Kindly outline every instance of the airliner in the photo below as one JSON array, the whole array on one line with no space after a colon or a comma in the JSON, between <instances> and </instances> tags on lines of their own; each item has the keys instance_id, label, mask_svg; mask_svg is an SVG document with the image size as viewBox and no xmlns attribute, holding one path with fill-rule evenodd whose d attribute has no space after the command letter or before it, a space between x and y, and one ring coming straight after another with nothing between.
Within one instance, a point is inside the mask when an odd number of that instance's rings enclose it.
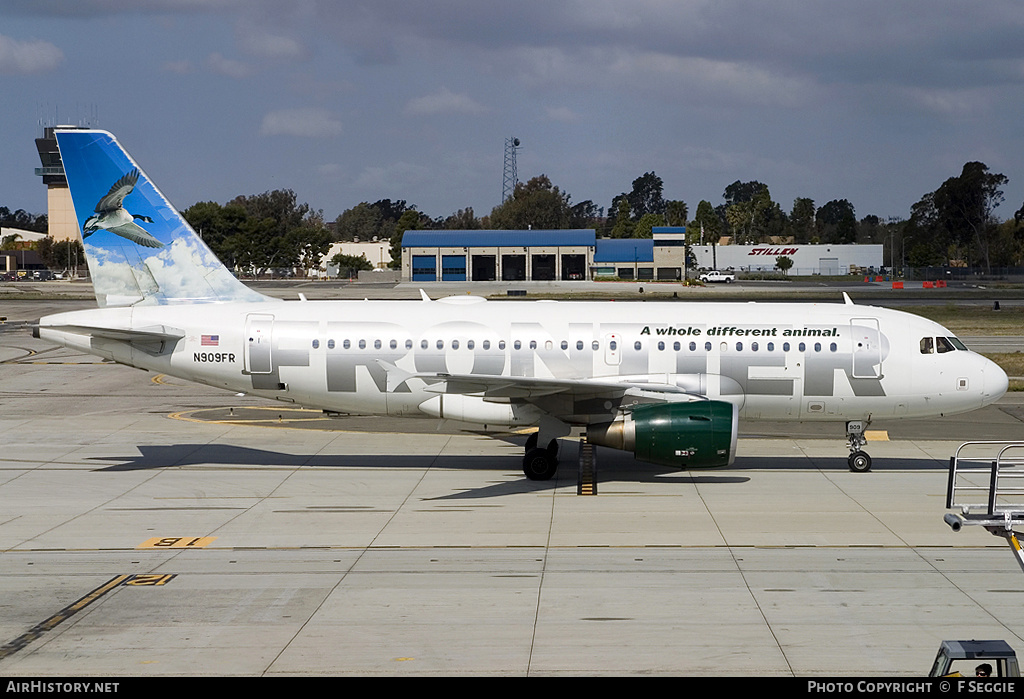
<instances>
[{"instance_id":1,"label":"airliner","mask_svg":"<svg viewBox=\"0 0 1024 699\"><path fill-rule=\"evenodd\" d=\"M589 443L631 452L637 460L682 469L725 468L734 462L740 419L844 424L851 471L869 471L865 432L873 420L934 417L976 410L1001 398L1009 381L999 366L971 350L940 324L903 312L854 304L845 293L843 303L663 303L496 301L470 296L404 301L285 301L267 297L241 284L215 256L109 132L77 129L55 131L95 289L99 308L44 316L34 332L38 338L124 364L216 387L334 413L452 420L489 432L530 431L522 463L526 478L546 481L557 472L559 439L578 430Z\"/></svg>"}]
</instances>

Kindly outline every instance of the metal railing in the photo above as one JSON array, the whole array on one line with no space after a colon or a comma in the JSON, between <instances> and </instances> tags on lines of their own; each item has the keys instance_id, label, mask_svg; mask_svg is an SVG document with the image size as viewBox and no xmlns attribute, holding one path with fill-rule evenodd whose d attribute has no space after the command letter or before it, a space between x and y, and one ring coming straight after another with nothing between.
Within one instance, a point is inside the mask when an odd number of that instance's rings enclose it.
<instances>
[{"instance_id":1,"label":"metal railing","mask_svg":"<svg viewBox=\"0 0 1024 699\"><path fill-rule=\"evenodd\" d=\"M1024 571L1024 550L1014 526L1024 522L1024 442L969 442L961 445L950 459L946 505L948 509L959 508L960 514L947 513L943 519L955 533L966 525L982 526L990 533L1005 540L1020 567Z\"/></svg>"},{"instance_id":2,"label":"metal railing","mask_svg":"<svg viewBox=\"0 0 1024 699\"><path fill-rule=\"evenodd\" d=\"M946 508L959 508L965 514L980 510L990 517L1001 516L1008 512L1018 512L1024 518L1024 442L981 441L963 443L950 459Z\"/></svg>"}]
</instances>

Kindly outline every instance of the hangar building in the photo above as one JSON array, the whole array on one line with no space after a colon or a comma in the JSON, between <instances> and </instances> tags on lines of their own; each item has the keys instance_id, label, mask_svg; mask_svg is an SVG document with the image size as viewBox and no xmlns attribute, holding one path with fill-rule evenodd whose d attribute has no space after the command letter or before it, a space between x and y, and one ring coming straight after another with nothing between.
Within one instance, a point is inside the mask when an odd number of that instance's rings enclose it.
<instances>
[{"instance_id":1,"label":"hangar building","mask_svg":"<svg viewBox=\"0 0 1024 699\"><path fill-rule=\"evenodd\" d=\"M692 273L697 268L713 268L749 271L772 271L777 257L787 256L794 260L793 274L847 274L851 267L878 268L882 265L882 245L801 245L707 246L691 245L691 261L685 262L685 227L654 227L653 238L597 239L595 229L549 230L445 230L405 231L402 240L402 277L404 281L525 281L590 280L605 276L642 281L681 281L686 269Z\"/></svg>"},{"instance_id":2,"label":"hangar building","mask_svg":"<svg viewBox=\"0 0 1024 699\"><path fill-rule=\"evenodd\" d=\"M405 231L402 241L402 258L403 279L409 281L542 281L586 279L593 261L596 233L593 229L573 229L569 230L519 230Z\"/></svg>"},{"instance_id":3,"label":"hangar building","mask_svg":"<svg viewBox=\"0 0 1024 699\"><path fill-rule=\"evenodd\" d=\"M595 229L545 230L493 230L405 231L402 241L402 257L403 281L521 281L590 280L600 276L615 276L625 279L651 280L656 279L682 280L682 248L681 234L685 229L665 229L680 232L665 239L655 230L656 239L597 239Z\"/></svg>"}]
</instances>

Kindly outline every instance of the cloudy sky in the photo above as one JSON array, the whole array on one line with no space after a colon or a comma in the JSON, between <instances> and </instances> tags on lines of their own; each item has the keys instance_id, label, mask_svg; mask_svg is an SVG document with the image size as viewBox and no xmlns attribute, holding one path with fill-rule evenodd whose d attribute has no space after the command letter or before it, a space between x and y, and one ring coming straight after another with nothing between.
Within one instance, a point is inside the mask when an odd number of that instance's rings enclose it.
<instances>
[{"instance_id":1,"label":"cloudy sky","mask_svg":"<svg viewBox=\"0 0 1024 699\"><path fill-rule=\"evenodd\" d=\"M907 216L911 205L975 159L1010 178L998 216L1011 217L1024 201L1024 13L1018 0L860 0L848 4L814 0L526 0L498 3L473 0L5 0L0 5L0 205L44 213L46 201L33 142L45 123L86 123L112 131L176 206L287 187L330 219L359 202L402 198L434 218L469 206L483 216L501 201L504 138L519 137L519 179L545 173L577 203L589 199L604 208L637 177L653 169L663 180L665 198L721 203L724 188L734 180L760 180L788 212L795 197L851 200L858 215Z\"/></svg>"}]
</instances>

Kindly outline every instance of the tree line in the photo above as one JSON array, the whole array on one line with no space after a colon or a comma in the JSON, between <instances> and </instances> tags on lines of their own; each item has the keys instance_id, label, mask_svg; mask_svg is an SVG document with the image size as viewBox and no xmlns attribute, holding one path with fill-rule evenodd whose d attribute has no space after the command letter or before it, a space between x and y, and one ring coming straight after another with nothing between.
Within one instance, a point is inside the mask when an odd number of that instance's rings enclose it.
<instances>
[{"instance_id":1,"label":"tree line","mask_svg":"<svg viewBox=\"0 0 1024 699\"><path fill-rule=\"evenodd\" d=\"M918 267L935 265L991 267L1024 265L1024 205L1007 221L996 216L1008 178L990 171L984 163L968 162L959 176L950 177L912 207L908 218L857 217L854 205L848 199L835 199L818 206L812 198L798 197L787 210L774 200L767 185L758 181L736 181L725 187L720 205L701 200L693 213L683 199L665 199L663 180L652 171L633 180L631 189L613 198L607 210L588 200L573 204L572 197L543 174L517 184L511 197L483 217L476 217L471 207L447 217L431 218L402 201L363 202L339 215L332 231L336 240L391 239L393 259L399 260L402 232L415 229L547 229L592 228L605 238L651 238L654 226L686 226L688 244L714 243L727 236L735 244L793 243L804 244L883 244L886 263Z\"/></svg>"},{"instance_id":2,"label":"tree line","mask_svg":"<svg viewBox=\"0 0 1024 699\"><path fill-rule=\"evenodd\" d=\"M595 229L601 238L651 238L654 226L686 226L688 244L714 243L727 236L736 244L792 243L883 243L886 262L901 266L966 265L986 268L1024 265L1024 205L1005 221L997 215L1008 179L980 162L967 162L958 176L948 178L934 191L925 194L911 207L908 218L857 217L853 204L846 199L834 199L819 206L810 198L797 197L787 211L773 199L767 185L758 181L735 181L725 187L720 205L702 199L693 212L683 199L665 199L663 181L653 170L634 179L630 190L613 197L607 209L588 199L578 203L543 174L517 184L511 196L486 215L478 218L472 208L461 209L446 217L432 218L404 199L357 203L329 223L291 190L277 190L235 198L225 204L200 201L181 213L224 264L242 273L259 276L274 268L307 269L316 267L333 242L390 240L393 266L400 267L402 234L407 230L524 229ZM46 217L0 207L0 225L45 231ZM337 261L352 271L366 266L356 260ZM72 257L68 250L52 250L53 255Z\"/></svg>"},{"instance_id":3,"label":"tree line","mask_svg":"<svg viewBox=\"0 0 1024 699\"><path fill-rule=\"evenodd\" d=\"M275 190L252 196L238 196L224 205L213 202L199 202L181 213L197 233L225 265L244 275L261 276L273 269L291 270L316 268L333 241L324 222L322 211L315 211L306 203L299 203L293 190Z\"/></svg>"}]
</instances>

